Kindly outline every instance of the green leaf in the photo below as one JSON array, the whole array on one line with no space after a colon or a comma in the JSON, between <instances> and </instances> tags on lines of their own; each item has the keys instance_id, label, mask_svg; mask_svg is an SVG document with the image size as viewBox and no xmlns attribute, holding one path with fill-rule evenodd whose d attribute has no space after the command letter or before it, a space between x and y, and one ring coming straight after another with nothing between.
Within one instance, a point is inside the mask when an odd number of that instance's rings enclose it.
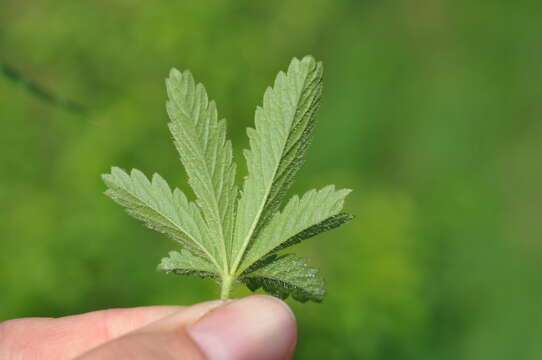
<instances>
[{"instance_id":1,"label":"green leaf","mask_svg":"<svg viewBox=\"0 0 542 360\"><path fill-rule=\"evenodd\" d=\"M209 101L204 86L200 84L196 84L193 77L189 71L182 73L173 68L166 82L168 95L167 110L171 120L169 127L182 162L188 175L189 182L197 197L197 202L205 218L209 234L219 249L219 254L212 253L225 272L228 272L228 263L227 248L230 247L233 231L233 223L235 216L235 203L237 192L235 184L235 171L236 167L232 159L232 147L230 141L226 141L226 123L224 119L218 120L217 110L214 101Z\"/></svg>"},{"instance_id":2,"label":"green leaf","mask_svg":"<svg viewBox=\"0 0 542 360\"><path fill-rule=\"evenodd\" d=\"M330 217L325 220L302 231L295 235L272 250L271 253L277 252L283 249L296 244L304 240L317 235L323 232L329 231L334 229L352 220L353 220L353 216L349 214L345 213L340 213Z\"/></svg>"},{"instance_id":3,"label":"green leaf","mask_svg":"<svg viewBox=\"0 0 542 360\"><path fill-rule=\"evenodd\" d=\"M215 252L216 243L205 234L206 228L199 208L187 200L186 196L178 189L172 191L166 181L157 174L153 175L152 182L148 180L142 172L136 169L132 170L130 175L119 168L113 167L110 174L105 174L101 177L109 188L105 193L118 203L126 208L129 214L145 223L149 228L166 234L183 245L193 253L212 262L211 254Z\"/></svg>"},{"instance_id":4,"label":"green leaf","mask_svg":"<svg viewBox=\"0 0 542 360\"><path fill-rule=\"evenodd\" d=\"M183 247L178 251L173 251L159 263L158 270L179 275L195 275L216 280L221 284L221 299L229 298L233 283L243 282L252 290L261 288L274 295L284 298L290 295L298 301L321 301L325 293L323 281L317 269L307 266L305 260L293 255L278 256L276 253L303 240L337 227L353 219L350 215L341 212L345 198L351 190L336 190L332 184L319 190L310 190L301 197L293 196L280 211L283 199L296 173L302 165L302 158L308 146L321 96L323 67L308 55L301 60L293 59L286 73L280 71L272 88L268 88L264 94L263 105L256 110L255 129L247 129L251 149L245 150L248 172L240 196L235 181L236 165L233 161L231 144L226 138L226 121L218 119L215 103L209 100L203 85L196 83L190 72L173 69L166 81L168 96L167 109L170 119L169 128L196 198L192 203L179 189L171 190L166 181L156 174L149 180L137 169L129 174L116 167L102 177L108 187L106 193L149 227L161 232L178 241Z\"/></svg>"},{"instance_id":5,"label":"green leaf","mask_svg":"<svg viewBox=\"0 0 542 360\"><path fill-rule=\"evenodd\" d=\"M320 275L318 269L310 267L306 264L305 260L295 255L288 254L278 257L272 255L267 259L262 260L261 264L249 269L241 276L240 281L244 283L253 291L261 287L267 292L273 295L284 299L290 295L295 299L301 302L305 302L309 300L317 302L321 302L325 294L324 280Z\"/></svg>"},{"instance_id":6,"label":"green leaf","mask_svg":"<svg viewBox=\"0 0 542 360\"><path fill-rule=\"evenodd\" d=\"M200 257L195 256L185 249L181 249L179 252L175 251L170 251L169 256L163 258L158 266L158 270L168 273L173 273L177 275L195 275L208 278L218 279L220 275L216 273L216 269L214 265L205 260Z\"/></svg>"},{"instance_id":7,"label":"green leaf","mask_svg":"<svg viewBox=\"0 0 542 360\"><path fill-rule=\"evenodd\" d=\"M278 208L295 174L302 164L301 159L309 143L310 135L314 126L314 116L320 102L322 87L323 66L311 57L306 57L301 60L293 59L286 74L282 72L278 74L273 87L266 90L262 106L256 109L255 128L247 131L250 141L250 150L245 151L249 176L245 180L242 194L239 201L235 235L233 246L233 268L237 270L247 248L270 217Z\"/></svg>"},{"instance_id":8,"label":"green leaf","mask_svg":"<svg viewBox=\"0 0 542 360\"><path fill-rule=\"evenodd\" d=\"M276 214L265 227L251 244L238 271L241 272L263 257L273 252L294 244L308 237L307 234L318 233L327 230L331 224L339 226L340 222L329 220L336 216L341 210L343 206L345 197L351 192L346 189L336 191L334 185L329 185L320 190L311 190L304 194L302 198L295 196L289 201L282 211Z\"/></svg>"}]
</instances>

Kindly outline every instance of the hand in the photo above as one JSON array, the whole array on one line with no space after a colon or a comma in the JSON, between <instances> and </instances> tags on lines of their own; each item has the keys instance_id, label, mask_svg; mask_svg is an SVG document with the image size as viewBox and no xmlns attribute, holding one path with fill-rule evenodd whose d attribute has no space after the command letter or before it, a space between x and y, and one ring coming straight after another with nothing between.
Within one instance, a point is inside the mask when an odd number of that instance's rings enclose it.
<instances>
[{"instance_id":1,"label":"hand","mask_svg":"<svg viewBox=\"0 0 542 360\"><path fill-rule=\"evenodd\" d=\"M293 353L296 341L296 326L293 314L286 304L274 297L257 295L230 301L212 301L185 307L177 306L160 306L125 309L112 309L55 319L49 318L23 318L0 323L0 360L64 359L91 360L148 360L176 359L215 360L276 360L289 359Z\"/></svg>"}]
</instances>

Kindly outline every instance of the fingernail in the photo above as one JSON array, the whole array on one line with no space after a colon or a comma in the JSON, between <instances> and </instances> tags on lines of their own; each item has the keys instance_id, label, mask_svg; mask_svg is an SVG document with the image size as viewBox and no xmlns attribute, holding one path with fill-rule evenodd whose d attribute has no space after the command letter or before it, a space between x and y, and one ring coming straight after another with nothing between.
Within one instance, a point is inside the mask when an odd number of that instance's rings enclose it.
<instances>
[{"instance_id":1,"label":"fingernail","mask_svg":"<svg viewBox=\"0 0 542 360\"><path fill-rule=\"evenodd\" d=\"M210 312L192 326L188 328L188 332L200 349L209 360L276 360L289 358L294 350L296 339L296 330L295 319L292 312L286 304L278 299L268 296L256 295L229 303Z\"/></svg>"}]
</instances>

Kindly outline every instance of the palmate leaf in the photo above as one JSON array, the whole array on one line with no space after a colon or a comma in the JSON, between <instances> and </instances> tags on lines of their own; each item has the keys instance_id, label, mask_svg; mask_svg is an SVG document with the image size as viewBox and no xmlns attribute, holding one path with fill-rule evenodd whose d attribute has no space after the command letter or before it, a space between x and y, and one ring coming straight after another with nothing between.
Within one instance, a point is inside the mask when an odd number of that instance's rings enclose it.
<instances>
[{"instance_id":1,"label":"palmate leaf","mask_svg":"<svg viewBox=\"0 0 542 360\"><path fill-rule=\"evenodd\" d=\"M314 116L320 102L323 67L309 56L301 60L293 59L286 73L279 72L272 88L266 90L262 106L256 109L255 129L247 129L251 149L245 150L248 172L239 198L235 180L235 164L232 157L232 145L226 138L226 120L219 120L214 102L209 100L203 85L197 84L190 73L172 70L166 82L168 94L167 110L170 118L169 128L197 200L191 203L179 189L171 190L166 181L156 174L149 180L137 169L129 174L117 168L102 177L108 187L106 193L149 227L164 233L179 242L182 247L179 251L173 251L159 263L158 269L167 273L199 276L214 279L221 283L221 298L227 298L234 282L243 282L252 290L260 288L276 296L284 298L290 295L298 301L321 301L325 293L323 280L316 269L309 267L303 259L293 255L278 256L277 252L322 232L333 229L352 219L351 215L341 212L345 198L351 190L336 190L334 186L327 186L319 190L310 190L301 197L293 196L279 212L283 199L295 174L299 169L314 126Z\"/></svg>"}]
</instances>

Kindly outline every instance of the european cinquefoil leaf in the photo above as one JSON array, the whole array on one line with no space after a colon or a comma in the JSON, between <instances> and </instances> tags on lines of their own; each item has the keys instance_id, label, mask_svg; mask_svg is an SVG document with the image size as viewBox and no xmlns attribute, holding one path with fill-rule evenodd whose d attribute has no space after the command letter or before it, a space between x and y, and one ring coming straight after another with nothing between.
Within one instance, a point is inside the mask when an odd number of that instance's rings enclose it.
<instances>
[{"instance_id":1,"label":"european cinquefoil leaf","mask_svg":"<svg viewBox=\"0 0 542 360\"><path fill-rule=\"evenodd\" d=\"M235 183L236 165L233 160L231 143L226 137L226 121L219 119L215 103L209 100L204 86L196 83L190 72L173 69L166 81L168 96L167 109L170 119L169 128L196 199L191 201L178 189L171 189L165 180L155 173L150 180L137 169L128 173L116 167L102 177L108 188L106 194L151 228L166 234L182 246L178 251L171 251L157 267L161 271L182 275L196 275L217 280L221 285L221 298L228 298L233 285L238 282L246 284L253 291L260 288L282 299L290 295L298 301L321 301L325 293L324 283L317 269L308 266L305 260L295 255L277 255L285 248L325 231L331 230L351 220L351 216L341 212L345 198L351 190L336 190L332 184L319 190L310 190L299 198L296 194L281 208L284 197L296 173L302 165L302 157L309 143L321 97L323 66L308 55L301 60L293 59L286 73L280 71L273 86L266 90L262 106L256 109L255 129L247 129L251 148L244 151L248 172L240 193Z\"/></svg>"}]
</instances>

